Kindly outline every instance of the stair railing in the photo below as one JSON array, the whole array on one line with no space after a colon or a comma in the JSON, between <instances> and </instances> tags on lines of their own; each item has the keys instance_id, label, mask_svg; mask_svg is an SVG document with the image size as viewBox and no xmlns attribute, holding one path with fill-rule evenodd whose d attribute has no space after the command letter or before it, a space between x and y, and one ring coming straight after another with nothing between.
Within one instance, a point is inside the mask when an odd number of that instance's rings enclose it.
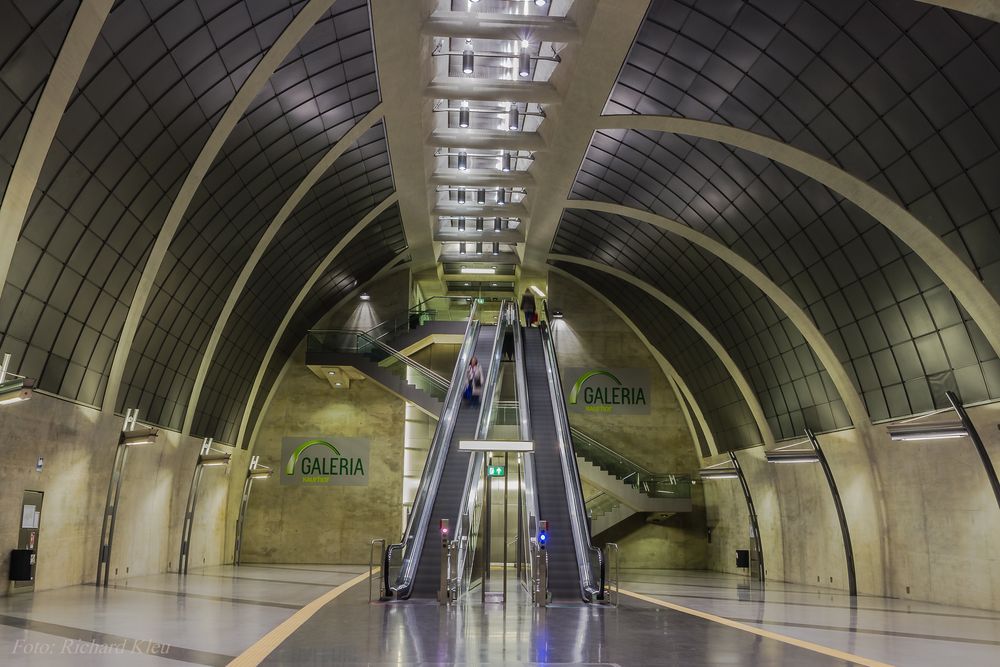
<instances>
[{"instance_id":1,"label":"stair railing","mask_svg":"<svg viewBox=\"0 0 1000 667\"><path fill-rule=\"evenodd\" d=\"M445 464L462 398L462 387L467 365L473 355L480 325L477 319L477 304L473 303L461 349L457 360L441 417L436 428L406 528L400 543L390 545L386 548L383 566L386 592L391 591L398 598L409 597L430 520L434 502ZM390 572L393 556L397 552L403 554L398 576L391 584Z\"/></svg>"}]
</instances>

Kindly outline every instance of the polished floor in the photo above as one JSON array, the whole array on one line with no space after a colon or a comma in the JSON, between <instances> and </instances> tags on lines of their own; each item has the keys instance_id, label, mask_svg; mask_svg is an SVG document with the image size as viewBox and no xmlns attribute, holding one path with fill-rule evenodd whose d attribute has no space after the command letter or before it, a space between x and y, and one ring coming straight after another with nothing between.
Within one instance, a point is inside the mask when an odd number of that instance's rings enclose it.
<instances>
[{"instance_id":1,"label":"polished floor","mask_svg":"<svg viewBox=\"0 0 1000 667\"><path fill-rule=\"evenodd\" d=\"M607 665L844 665L853 662L789 643L789 637L890 665L1000 666L1000 613L862 596L852 608L848 596L834 591L770 582L763 594L744 578L712 572L622 571L622 588L690 611L669 608L623 595L618 609L565 604L540 610L514 599L505 607L471 602L446 608L430 602L370 603L364 583L346 590L298 627L265 658L267 665L386 664L479 664L502 665L556 663ZM183 578L173 574L136 578L106 590L82 586L0 599L0 665L226 665L312 600L365 571L359 566L284 565L260 566L202 568ZM691 610L761 629L765 636L691 614Z\"/></svg>"},{"instance_id":2,"label":"polished floor","mask_svg":"<svg viewBox=\"0 0 1000 667\"><path fill-rule=\"evenodd\" d=\"M851 598L842 592L778 582L768 582L763 592L746 577L708 572L631 570L622 572L622 588L749 625L889 664L919 667L997 667L1000 663L1000 613L904 600L861 596L851 605Z\"/></svg>"}]
</instances>

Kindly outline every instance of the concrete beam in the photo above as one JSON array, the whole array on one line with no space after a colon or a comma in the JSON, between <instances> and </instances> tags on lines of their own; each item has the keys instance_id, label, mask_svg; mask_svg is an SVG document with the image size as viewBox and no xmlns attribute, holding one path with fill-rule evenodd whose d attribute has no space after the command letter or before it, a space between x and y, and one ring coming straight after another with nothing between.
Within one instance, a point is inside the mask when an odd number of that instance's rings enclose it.
<instances>
[{"instance_id":1,"label":"concrete beam","mask_svg":"<svg viewBox=\"0 0 1000 667\"><path fill-rule=\"evenodd\" d=\"M272 240L306 195L340 156L374 125L383 118L383 105L379 104L350 130L331 148L298 185L264 232L233 286L217 319L200 364L189 401L181 433L189 434L205 380L212 363L217 348L229 319L245 287Z\"/></svg>"},{"instance_id":2,"label":"concrete beam","mask_svg":"<svg viewBox=\"0 0 1000 667\"><path fill-rule=\"evenodd\" d=\"M439 258L439 263L485 263L495 265L516 265L520 264L520 258L516 253L506 252L502 252L497 255L493 255L486 249L489 247L484 244L484 252L481 254L470 252L465 255L455 254L446 254L442 253Z\"/></svg>"},{"instance_id":3,"label":"concrete beam","mask_svg":"<svg viewBox=\"0 0 1000 667\"><path fill-rule=\"evenodd\" d=\"M522 150L534 152L545 150L546 146L540 135L535 132L518 132L494 130L460 129L442 127L434 130L425 141L426 146L436 148L483 150Z\"/></svg>"},{"instance_id":4,"label":"concrete beam","mask_svg":"<svg viewBox=\"0 0 1000 667\"><path fill-rule=\"evenodd\" d=\"M493 231L491 219L482 232L474 229L468 229L464 232L460 232L455 228L435 231L434 240L441 242L496 242L512 244L525 242L523 232L519 229L505 229L499 232ZM474 218L466 222L474 227L475 223Z\"/></svg>"},{"instance_id":5,"label":"concrete beam","mask_svg":"<svg viewBox=\"0 0 1000 667\"><path fill-rule=\"evenodd\" d=\"M398 195L393 193L368 213L348 232L326 256L315 269L287 310L272 339L259 367L241 417L239 431L234 445L238 447L244 440L251 410L261 386L265 372L280 340L295 314L315 284L323 275L332 263L354 238L386 210L397 203ZM386 266L393 266L393 262Z\"/></svg>"},{"instance_id":6,"label":"concrete beam","mask_svg":"<svg viewBox=\"0 0 1000 667\"><path fill-rule=\"evenodd\" d=\"M139 324L154 287L156 277L177 231L198 189L229 136L260 91L292 50L336 0L309 0L273 44L238 91L218 122L186 176L168 212L144 267L117 344L103 401L103 410L113 412L120 388L125 367Z\"/></svg>"},{"instance_id":7,"label":"concrete beam","mask_svg":"<svg viewBox=\"0 0 1000 667\"><path fill-rule=\"evenodd\" d=\"M612 2L575 2L572 9L574 19L585 37L581 44L568 46L561 53L563 61L552 74L552 83L565 94L563 104L546 110L547 118L539 129L549 147L548 151L539 155L529 170L539 184L533 192L531 207L532 224L528 227L525 248L525 264L535 270L543 271L561 215L563 201L567 198L583 158L589 146L595 127L649 5L649 0L616 0Z\"/></svg>"},{"instance_id":8,"label":"concrete beam","mask_svg":"<svg viewBox=\"0 0 1000 667\"><path fill-rule=\"evenodd\" d=\"M400 212L405 234L415 269L419 270L433 267L436 253L432 239L433 228L428 215L432 202L428 197L426 177L433 169L430 154L422 141L426 135L425 122L431 115L430 106L423 96L424 86L430 79L430 45L417 28L431 12L425 10L426 3L415 0L374 0L370 2L381 94L385 108L386 128L395 190L399 198Z\"/></svg>"},{"instance_id":9,"label":"concrete beam","mask_svg":"<svg viewBox=\"0 0 1000 667\"><path fill-rule=\"evenodd\" d=\"M1000 355L1000 305L970 268L940 237L905 208L877 190L873 186L826 161L802 150L766 136L718 123L665 116L623 115L601 117L596 124L597 129L630 129L667 132L717 141L753 152L790 167L818 181L864 210L912 249L942 281L971 315L995 351Z\"/></svg>"},{"instance_id":10,"label":"concrete beam","mask_svg":"<svg viewBox=\"0 0 1000 667\"><path fill-rule=\"evenodd\" d=\"M580 40L579 30L573 21L564 17L534 16L503 14L468 14L457 12L435 12L421 27L421 33L428 37L463 38L472 38L540 42L572 43Z\"/></svg>"},{"instance_id":11,"label":"concrete beam","mask_svg":"<svg viewBox=\"0 0 1000 667\"><path fill-rule=\"evenodd\" d=\"M523 103L537 103L545 105L558 105L562 100L556 88L548 82L532 81L509 81L489 79L463 79L449 77L434 79L424 90L423 96L430 99L466 100L475 101L503 101Z\"/></svg>"},{"instance_id":12,"label":"concrete beam","mask_svg":"<svg viewBox=\"0 0 1000 667\"><path fill-rule=\"evenodd\" d=\"M567 255L549 254L549 260L571 263L601 271L627 282L644 291L670 309L698 334L718 357L735 383L752 414L766 447L774 446L775 440L757 397L745 375L720 341L689 311L681 304L652 285L625 272L600 262Z\"/></svg>"},{"instance_id":13,"label":"concrete beam","mask_svg":"<svg viewBox=\"0 0 1000 667\"><path fill-rule=\"evenodd\" d=\"M30 122L0 204L0 287L5 283L28 208L42 168L66 108L95 42L113 5L115 0L82 0L47 80Z\"/></svg>"},{"instance_id":14,"label":"concrete beam","mask_svg":"<svg viewBox=\"0 0 1000 667\"><path fill-rule=\"evenodd\" d=\"M622 319L639 339L657 362L661 370L671 383L683 394L694 413L693 417L697 420L706 438L711 455L718 455L718 450L714 437L702 410L698 402L683 378L669 360L649 340L641 330L625 312L602 293L576 276L556 266L549 266L549 270L569 279L587 291ZM699 446L697 434L692 423L688 425L698 460L703 458ZM683 400L679 402L687 417L692 417L687 413Z\"/></svg>"},{"instance_id":15,"label":"concrete beam","mask_svg":"<svg viewBox=\"0 0 1000 667\"><path fill-rule=\"evenodd\" d=\"M464 216L473 218L481 216L487 218L501 217L506 218L517 218L524 222L528 217L528 211L524 205L520 203L503 206L479 206L472 204L461 205L454 203L444 203L436 205L432 211L432 216ZM470 198L474 200L474 193L470 193Z\"/></svg>"},{"instance_id":16,"label":"concrete beam","mask_svg":"<svg viewBox=\"0 0 1000 667\"><path fill-rule=\"evenodd\" d=\"M441 171L433 173L429 180L430 185L435 186L441 185L464 186L471 188L488 187L531 187L535 185L535 179L526 171L520 171L502 172L498 170L490 170L468 170L464 172L456 170Z\"/></svg>"}]
</instances>

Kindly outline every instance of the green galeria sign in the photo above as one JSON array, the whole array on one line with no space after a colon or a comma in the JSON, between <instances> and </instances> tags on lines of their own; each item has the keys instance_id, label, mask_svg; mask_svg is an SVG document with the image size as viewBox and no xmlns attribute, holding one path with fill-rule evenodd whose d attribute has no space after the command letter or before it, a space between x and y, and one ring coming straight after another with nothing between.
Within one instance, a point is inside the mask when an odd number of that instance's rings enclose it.
<instances>
[{"instance_id":1,"label":"green galeria sign","mask_svg":"<svg viewBox=\"0 0 1000 667\"><path fill-rule=\"evenodd\" d=\"M567 368L564 373L564 385L567 397L568 411L575 412L626 414L650 414L650 377L648 369L607 369Z\"/></svg>"},{"instance_id":2,"label":"green galeria sign","mask_svg":"<svg viewBox=\"0 0 1000 667\"><path fill-rule=\"evenodd\" d=\"M345 485L358 486L368 484L370 444L366 438L320 437L284 437L282 443L282 458L281 483L285 485L308 486L341 486Z\"/></svg>"}]
</instances>

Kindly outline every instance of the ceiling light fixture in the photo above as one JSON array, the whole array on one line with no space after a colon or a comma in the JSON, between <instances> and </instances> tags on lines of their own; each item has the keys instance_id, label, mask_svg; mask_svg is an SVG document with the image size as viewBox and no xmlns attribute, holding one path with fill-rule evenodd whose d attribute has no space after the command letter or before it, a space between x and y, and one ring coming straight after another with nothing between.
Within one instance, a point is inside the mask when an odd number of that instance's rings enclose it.
<instances>
[{"instance_id":1,"label":"ceiling light fixture","mask_svg":"<svg viewBox=\"0 0 1000 667\"><path fill-rule=\"evenodd\" d=\"M457 167L459 171L468 171L468 155L466 151L460 151L458 155L457 162Z\"/></svg>"},{"instance_id":2,"label":"ceiling light fixture","mask_svg":"<svg viewBox=\"0 0 1000 667\"><path fill-rule=\"evenodd\" d=\"M936 424L914 424L893 426L889 428L890 439L894 441L916 441L963 438L969 435L968 430L959 422Z\"/></svg>"},{"instance_id":3,"label":"ceiling light fixture","mask_svg":"<svg viewBox=\"0 0 1000 667\"><path fill-rule=\"evenodd\" d=\"M463 187L459 187L457 197L458 204L463 205L466 203L466 189Z\"/></svg>"},{"instance_id":4,"label":"ceiling light fixture","mask_svg":"<svg viewBox=\"0 0 1000 667\"><path fill-rule=\"evenodd\" d=\"M501 171L506 173L511 171L512 163L512 157L510 151L504 151L501 158Z\"/></svg>"},{"instance_id":5,"label":"ceiling light fixture","mask_svg":"<svg viewBox=\"0 0 1000 667\"><path fill-rule=\"evenodd\" d=\"M514 131L518 130L520 126L519 119L519 111L516 105L512 104L508 111L508 117L507 126L508 130Z\"/></svg>"},{"instance_id":6,"label":"ceiling light fixture","mask_svg":"<svg viewBox=\"0 0 1000 667\"><path fill-rule=\"evenodd\" d=\"M497 189L497 206L503 206L507 204L507 198L506 189L501 187Z\"/></svg>"},{"instance_id":7,"label":"ceiling light fixture","mask_svg":"<svg viewBox=\"0 0 1000 667\"><path fill-rule=\"evenodd\" d=\"M461 272L462 274L483 275L494 275L497 271L493 268L469 267L462 267Z\"/></svg>"},{"instance_id":8,"label":"ceiling light fixture","mask_svg":"<svg viewBox=\"0 0 1000 667\"><path fill-rule=\"evenodd\" d=\"M463 233L466 229L466 220L464 216L458 218L458 230Z\"/></svg>"},{"instance_id":9,"label":"ceiling light fixture","mask_svg":"<svg viewBox=\"0 0 1000 667\"><path fill-rule=\"evenodd\" d=\"M483 231L484 227L484 218L482 217L477 217L476 222L476 231L480 231L479 232Z\"/></svg>"},{"instance_id":10,"label":"ceiling light fixture","mask_svg":"<svg viewBox=\"0 0 1000 667\"><path fill-rule=\"evenodd\" d=\"M502 220L499 216L494 218L494 232L498 232L502 231Z\"/></svg>"},{"instance_id":11,"label":"ceiling light fixture","mask_svg":"<svg viewBox=\"0 0 1000 667\"><path fill-rule=\"evenodd\" d=\"M531 58L528 52L522 50L518 57L518 73L520 77L525 78L529 77L531 73Z\"/></svg>"},{"instance_id":12,"label":"ceiling light fixture","mask_svg":"<svg viewBox=\"0 0 1000 667\"><path fill-rule=\"evenodd\" d=\"M481 241L480 242L476 242L476 254L482 254L483 250L483 245Z\"/></svg>"},{"instance_id":13,"label":"ceiling light fixture","mask_svg":"<svg viewBox=\"0 0 1000 667\"><path fill-rule=\"evenodd\" d=\"M371 296L366 292L364 292L359 296L360 300L366 302L371 300Z\"/></svg>"},{"instance_id":14,"label":"ceiling light fixture","mask_svg":"<svg viewBox=\"0 0 1000 667\"><path fill-rule=\"evenodd\" d=\"M465 49L462 54L462 61L463 73L468 74L473 74L474 70L474 51L471 49Z\"/></svg>"},{"instance_id":15,"label":"ceiling light fixture","mask_svg":"<svg viewBox=\"0 0 1000 667\"><path fill-rule=\"evenodd\" d=\"M459 245L459 252L462 256L466 254L466 243L462 241Z\"/></svg>"},{"instance_id":16,"label":"ceiling light fixture","mask_svg":"<svg viewBox=\"0 0 1000 667\"><path fill-rule=\"evenodd\" d=\"M477 192L477 204L481 206L485 205L486 201L486 190L481 188Z\"/></svg>"},{"instance_id":17,"label":"ceiling light fixture","mask_svg":"<svg viewBox=\"0 0 1000 667\"><path fill-rule=\"evenodd\" d=\"M493 242L492 254L495 255L499 255L500 253L500 243L498 242Z\"/></svg>"},{"instance_id":18,"label":"ceiling light fixture","mask_svg":"<svg viewBox=\"0 0 1000 667\"><path fill-rule=\"evenodd\" d=\"M467 101L463 101L460 108L459 113L459 126L462 128L468 128L470 124L470 113L468 103Z\"/></svg>"}]
</instances>

